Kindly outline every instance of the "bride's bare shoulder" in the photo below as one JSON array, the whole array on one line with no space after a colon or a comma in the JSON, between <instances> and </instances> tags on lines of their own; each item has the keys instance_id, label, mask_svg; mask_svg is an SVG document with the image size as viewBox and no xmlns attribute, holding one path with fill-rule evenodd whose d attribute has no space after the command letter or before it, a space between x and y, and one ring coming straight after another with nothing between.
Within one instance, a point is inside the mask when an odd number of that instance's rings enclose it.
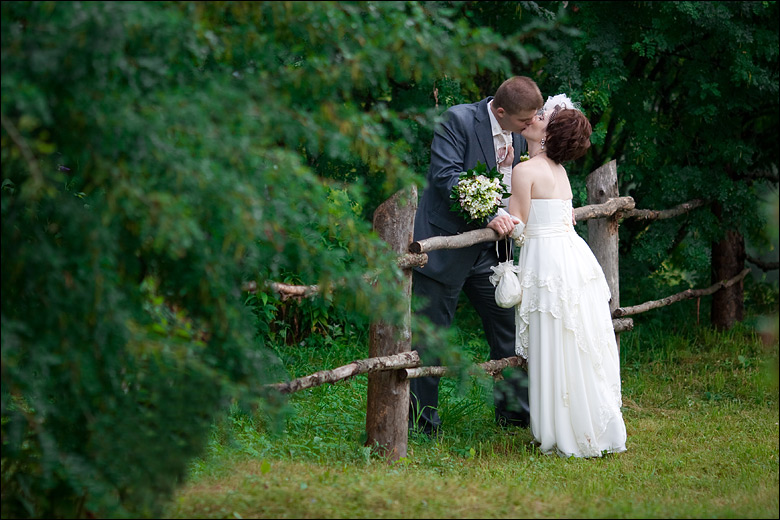
<instances>
[{"instance_id":1,"label":"bride's bare shoulder","mask_svg":"<svg viewBox=\"0 0 780 520\"><path fill-rule=\"evenodd\" d=\"M513 171L517 171L526 175L545 175L549 170L541 157L535 157L519 163L515 166Z\"/></svg>"},{"instance_id":2,"label":"bride's bare shoulder","mask_svg":"<svg viewBox=\"0 0 780 520\"><path fill-rule=\"evenodd\" d=\"M534 169L538 167L538 164L536 158L528 159L523 161L516 164L514 168L519 169L526 171Z\"/></svg>"}]
</instances>

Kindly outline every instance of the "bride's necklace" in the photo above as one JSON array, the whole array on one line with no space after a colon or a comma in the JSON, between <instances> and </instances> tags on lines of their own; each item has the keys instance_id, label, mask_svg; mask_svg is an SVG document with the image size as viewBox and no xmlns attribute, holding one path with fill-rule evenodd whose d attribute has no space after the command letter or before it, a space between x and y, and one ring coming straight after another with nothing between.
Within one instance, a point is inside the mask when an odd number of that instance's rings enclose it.
<instances>
[{"instance_id":1,"label":"bride's necklace","mask_svg":"<svg viewBox=\"0 0 780 520\"><path fill-rule=\"evenodd\" d=\"M546 150L542 149L531 155L529 155L529 159L533 158L540 154L545 153L546 153Z\"/></svg>"}]
</instances>

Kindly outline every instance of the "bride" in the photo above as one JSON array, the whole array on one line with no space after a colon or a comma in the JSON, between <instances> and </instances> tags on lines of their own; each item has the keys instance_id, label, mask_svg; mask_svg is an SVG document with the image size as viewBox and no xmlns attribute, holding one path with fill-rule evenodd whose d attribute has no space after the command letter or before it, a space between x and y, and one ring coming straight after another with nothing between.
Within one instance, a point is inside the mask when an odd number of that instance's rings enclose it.
<instances>
[{"instance_id":1,"label":"bride","mask_svg":"<svg viewBox=\"0 0 780 520\"><path fill-rule=\"evenodd\" d=\"M626 430L621 411L622 402L619 356L609 308L610 292L603 272L588 245L573 229L572 190L563 163L582 157L590 146L591 124L566 95L561 94L550 98L531 123L522 133L528 143L529 159L516 165L512 171L509 213L521 219L511 234L520 247L516 266L522 287L522 300L515 308L517 355L527 358L531 431L542 452L577 457L599 457L603 454L626 451Z\"/></svg>"}]
</instances>

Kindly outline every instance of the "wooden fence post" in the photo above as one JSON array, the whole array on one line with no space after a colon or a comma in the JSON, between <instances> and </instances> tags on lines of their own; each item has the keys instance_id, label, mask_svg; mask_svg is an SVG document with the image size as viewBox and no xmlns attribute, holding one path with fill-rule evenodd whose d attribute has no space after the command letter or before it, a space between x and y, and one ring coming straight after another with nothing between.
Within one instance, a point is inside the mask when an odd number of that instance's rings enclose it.
<instances>
[{"instance_id":1,"label":"wooden fence post","mask_svg":"<svg viewBox=\"0 0 780 520\"><path fill-rule=\"evenodd\" d=\"M620 305L619 279L618 234L619 212L605 219L588 219L588 243L604 272L612 297L610 304L610 314L614 312ZM586 182L588 197L588 204L601 204L610 199L619 197L617 182L616 160L613 160L590 173ZM620 348L620 341L619 332L615 333L618 349Z\"/></svg>"},{"instance_id":2,"label":"wooden fence post","mask_svg":"<svg viewBox=\"0 0 780 520\"><path fill-rule=\"evenodd\" d=\"M366 446L379 447L390 463L407 456L409 403L410 394L409 381L401 376L402 371L393 370L372 373L368 375L366 427L367 437ZM399 191L378 207L374 214L373 225L376 232L400 255L407 253L409 245L412 241L414 220L417 206L417 189L413 186L408 190ZM370 327L369 346L369 357L381 357L411 351L411 303L412 269L405 267L402 291L407 300L407 309L402 330L381 322L372 323Z\"/></svg>"}]
</instances>

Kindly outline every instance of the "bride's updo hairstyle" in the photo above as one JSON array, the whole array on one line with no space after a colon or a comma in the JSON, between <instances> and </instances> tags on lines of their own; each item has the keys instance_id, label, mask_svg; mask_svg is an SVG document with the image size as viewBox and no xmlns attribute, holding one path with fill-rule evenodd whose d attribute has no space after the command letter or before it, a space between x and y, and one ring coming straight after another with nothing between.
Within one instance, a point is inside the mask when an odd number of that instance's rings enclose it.
<instances>
[{"instance_id":1,"label":"bride's updo hairstyle","mask_svg":"<svg viewBox=\"0 0 780 520\"><path fill-rule=\"evenodd\" d=\"M591 124L582 112L576 109L555 109L550 117L546 130L545 148L547 157L559 164L577 159L583 156L591 145L590 138L592 131Z\"/></svg>"}]
</instances>

